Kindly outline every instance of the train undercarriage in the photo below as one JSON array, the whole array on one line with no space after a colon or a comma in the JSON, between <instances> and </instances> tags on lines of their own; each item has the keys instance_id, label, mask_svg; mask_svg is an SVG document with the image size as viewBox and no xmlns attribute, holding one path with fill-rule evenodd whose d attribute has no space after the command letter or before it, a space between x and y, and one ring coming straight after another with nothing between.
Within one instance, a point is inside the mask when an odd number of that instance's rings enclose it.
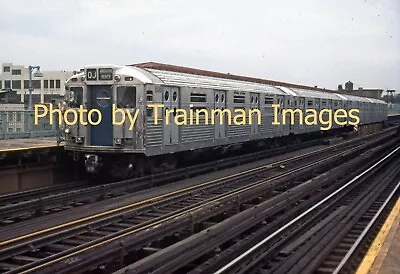
<instances>
[{"instance_id":1,"label":"train undercarriage","mask_svg":"<svg viewBox=\"0 0 400 274\"><path fill-rule=\"evenodd\" d=\"M318 138L322 136L327 136L352 131L351 127L342 128L323 132L308 133L299 135L292 134L284 137L271 138L243 143L220 146L204 149L159 155L157 156L148 157L143 154L98 153L73 151L75 160L83 162L86 172L100 176L106 175L114 179L128 179L149 174L153 174L164 171L172 170L179 167L206 162L212 159L217 159L228 156L240 155L240 153L245 153L257 151L264 149L271 149L298 143L309 140Z\"/></svg>"},{"instance_id":2,"label":"train undercarriage","mask_svg":"<svg viewBox=\"0 0 400 274\"><path fill-rule=\"evenodd\" d=\"M120 179L127 179L140 176L147 174L157 173L162 171L171 170L177 167L177 160L174 154L160 156L150 157L140 154L125 154L101 153L94 154L92 153L82 153L81 156L84 156L84 163L86 171L93 174L103 174L105 173L113 178Z\"/></svg>"}]
</instances>

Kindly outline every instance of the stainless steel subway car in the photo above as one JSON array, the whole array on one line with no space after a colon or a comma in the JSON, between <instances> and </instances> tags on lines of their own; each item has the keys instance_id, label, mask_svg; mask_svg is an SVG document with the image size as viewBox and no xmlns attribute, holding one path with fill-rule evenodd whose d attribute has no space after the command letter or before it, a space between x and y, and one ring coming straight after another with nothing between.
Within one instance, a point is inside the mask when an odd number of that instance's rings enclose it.
<instances>
[{"instance_id":1,"label":"stainless steel subway car","mask_svg":"<svg viewBox=\"0 0 400 274\"><path fill-rule=\"evenodd\" d=\"M184 157L190 157L201 151L229 150L250 142L259 145L264 145L275 142L284 137L320 131L322 124L308 125L299 122L300 116L296 115L294 126L290 122L282 123L282 117L278 117L280 124L272 124L275 115L273 105L279 104L278 116L285 109L299 109L303 111L311 108L317 111L324 109L359 109L360 124L378 123L387 119L387 104L380 100L328 92L315 88L299 86L259 79L153 63L145 63L131 66L97 65L86 66L82 72L71 77L66 83L66 102L62 108L63 113L71 108L65 116L73 121L74 109L77 113L80 107L87 112L81 114L77 123L70 125L63 124L61 137L65 142L65 149L73 152L76 158L83 157L88 172L97 172L105 168L117 177L128 177L148 171L172 168L176 165L178 154L186 153ZM223 123L207 124L212 117L202 112L196 117L198 124L177 125L174 120L178 109L197 112L197 110L229 110L234 114L236 109L250 110L259 109L261 113L261 124L256 123L253 116L243 125L229 124L225 119ZM155 104L163 104L160 108L148 107ZM137 112L134 124L131 122ZM333 122L332 128L339 127ZM91 116L86 115L91 110Z\"/></svg>"}]
</instances>

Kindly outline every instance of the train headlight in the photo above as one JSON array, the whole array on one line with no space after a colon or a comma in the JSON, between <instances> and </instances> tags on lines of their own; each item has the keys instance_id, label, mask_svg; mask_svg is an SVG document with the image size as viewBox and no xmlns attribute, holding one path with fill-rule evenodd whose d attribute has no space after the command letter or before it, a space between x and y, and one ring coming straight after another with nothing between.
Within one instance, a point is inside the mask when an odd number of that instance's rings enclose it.
<instances>
[{"instance_id":1,"label":"train headlight","mask_svg":"<svg viewBox=\"0 0 400 274\"><path fill-rule=\"evenodd\" d=\"M76 140L77 145L78 144L82 144L83 142L83 137L77 137Z\"/></svg>"},{"instance_id":2,"label":"train headlight","mask_svg":"<svg viewBox=\"0 0 400 274\"><path fill-rule=\"evenodd\" d=\"M65 134L67 135L71 133L70 129L68 128L67 127L64 131Z\"/></svg>"},{"instance_id":3,"label":"train headlight","mask_svg":"<svg viewBox=\"0 0 400 274\"><path fill-rule=\"evenodd\" d=\"M115 75L114 79L115 77L115 81L119 82L121 79L122 78L118 75Z\"/></svg>"},{"instance_id":4,"label":"train headlight","mask_svg":"<svg viewBox=\"0 0 400 274\"><path fill-rule=\"evenodd\" d=\"M60 103L60 109L63 114L66 110L67 106L65 102L61 102L63 103Z\"/></svg>"},{"instance_id":5,"label":"train headlight","mask_svg":"<svg viewBox=\"0 0 400 274\"><path fill-rule=\"evenodd\" d=\"M74 99L75 95L73 91L70 92L69 100L70 102L74 102L75 98Z\"/></svg>"},{"instance_id":6,"label":"train headlight","mask_svg":"<svg viewBox=\"0 0 400 274\"><path fill-rule=\"evenodd\" d=\"M122 145L122 139L120 138L115 138L114 141L115 144L118 145Z\"/></svg>"}]
</instances>

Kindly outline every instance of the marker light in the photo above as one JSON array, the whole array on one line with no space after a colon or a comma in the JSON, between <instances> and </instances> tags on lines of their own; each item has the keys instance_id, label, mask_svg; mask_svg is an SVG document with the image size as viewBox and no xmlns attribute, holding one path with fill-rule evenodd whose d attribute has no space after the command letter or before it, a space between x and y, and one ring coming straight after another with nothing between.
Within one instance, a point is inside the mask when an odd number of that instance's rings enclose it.
<instances>
[{"instance_id":1,"label":"marker light","mask_svg":"<svg viewBox=\"0 0 400 274\"><path fill-rule=\"evenodd\" d=\"M61 112L65 113L63 112L65 112L67 107L66 102L62 102L61 104L60 102L60 108Z\"/></svg>"}]
</instances>

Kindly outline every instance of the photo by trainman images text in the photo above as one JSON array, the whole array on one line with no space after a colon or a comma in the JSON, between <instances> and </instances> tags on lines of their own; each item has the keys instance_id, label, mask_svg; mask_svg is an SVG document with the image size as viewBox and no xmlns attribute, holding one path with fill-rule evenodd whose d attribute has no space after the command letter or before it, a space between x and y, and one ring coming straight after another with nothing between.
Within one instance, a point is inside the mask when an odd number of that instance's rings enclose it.
<instances>
[{"instance_id":1,"label":"photo by trainman images text","mask_svg":"<svg viewBox=\"0 0 400 274\"><path fill-rule=\"evenodd\" d=\"M201 125L200 117L204 116L203 123L213 125L217 123L221 125L225 124L229 125L233 124L238 125L253 124L252 116L255 115L256 119L256 124L261 125L261 121L262 117L260 109L249 109L246 113L246 109L234 109L234 116L230 109L211 109L210 111L206 109L193 109L194 104L189 104L189 110L178 108L180 109L165 110L164 118L164 123L167 125L174 123L179 126L192 125ZM314 109L306 109L305 113L300 109L283 109L279 116L280 105L273 104L274 114L272 125L286 125L286 123L293 125L295 124L295 116L298 115L298 124L311 126L319 124L324 125L319 128L322 130L328 130L332 128L333 122L340 126L349 125L358 125L360 121L358 109L352 109L348 111L344 109L338 109L334 111L331 109L322 109L319 113ZM84 126L88 125L95 126L101 124L102 116L100 109L92 109L88 111L81 104L78 110L73 109L69 109L62 113L60 109L53 109L52 105L35 104L34 118L35 124L38 124L40 118L44 118L49 114L49 122L52 126L55 114L59 125L65 124L71 126L79 123ZM115 104L112 104L112 124L118 126L124 125L127 118L129 122L129 130L133 130L136 122L142 110L136 109L133 110L117 108ZM154 123L156 126L159 122L158 111L159 108L165 108L164 104L148 104L147 108L154 110ZM170 121L170 114L173 113L174 118ZM96 114L96 120L94 120L92 114ZM73 118L69 121L69 113ZM289 122L286 114L290 114Z\"/></svg>"}]
</instances>

